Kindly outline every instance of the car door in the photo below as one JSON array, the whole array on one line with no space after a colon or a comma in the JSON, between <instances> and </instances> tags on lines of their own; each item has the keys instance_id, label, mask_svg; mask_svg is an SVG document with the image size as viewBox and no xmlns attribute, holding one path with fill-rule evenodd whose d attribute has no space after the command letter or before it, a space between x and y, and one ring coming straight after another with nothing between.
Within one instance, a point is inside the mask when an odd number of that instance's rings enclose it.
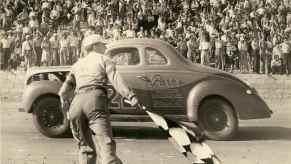
<instances>
[{"instance_id":1,"label":"car door","mask_svg":"<svg viewBox=\"0 0 291 164\"><path fill-rule=\"evenodd\" d=\"M106 53L116 64L117 71L120 73L123 79L127 85L128 86L136 93L142 103L148 106L150 106L149 92L148 92L146 84L146 81L140 79L140 78L145 76L143 65L141 61L140 51L141 51L139 47L122 46L118 46L118 48L113 48L106 52ZM110 102L109 107L112 113L119 114L132 114L145 113L142 111L136 110L135 107L131 107L130 105L123 102L122 97L121 95L117 93L113 97L112 101Z\"/></svg>"},{"instance_id":2,"label":"car door","mask_svg":"<svg viewBox=\"0 0 291 164\"><path fill-rule=\"evenodd\" d=\"M185 82L179 77L183 76L182 72L179 69L172 67L169 61L170 59L165 56L158 48L150 47L144 47L144 57L146 68L147 86L150 91L150 96L152 104L152 109L160 112L166 114L173 114L177 115L181 114L185 114L185 95L180 87L184 85Z\"/></svg>"}]
</instances>

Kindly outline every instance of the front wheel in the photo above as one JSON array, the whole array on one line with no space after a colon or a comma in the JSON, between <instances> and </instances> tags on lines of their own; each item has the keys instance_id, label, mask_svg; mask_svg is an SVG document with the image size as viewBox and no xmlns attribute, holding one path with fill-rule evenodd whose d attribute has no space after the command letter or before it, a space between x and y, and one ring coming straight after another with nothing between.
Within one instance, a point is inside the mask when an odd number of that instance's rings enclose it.
<instances>
[{"instance_id":1,"label":"front wheel","mask_svg":"<svg viewBox=\"0 0 291 164\"><path fill-rule=\"evenodd\" d=\"M210 139L217 140L228 140L234 137L238 129L238 120L236 115L231 105L226 101L222 99L216 98L212 98L210 99L205 99L200 106L198 113L198 123L200 127L203 131L206 136Z\"/></svg>"},{"instance_id":2,"label":"front wheel","mask_svg":"<svg viewBox=\"0 0 291 164\"><path fill-rule=\"evenodd\" d=\"M44 97L39 100L36 104L33 111L33 122L36 128L44 135L48 137L60 137L62 136L68 131L69 127L69 123L66 119L64 122L64 117L61 111L60 101L57 97L47 96L49 97Z\"/></svg>"}]
</instances>

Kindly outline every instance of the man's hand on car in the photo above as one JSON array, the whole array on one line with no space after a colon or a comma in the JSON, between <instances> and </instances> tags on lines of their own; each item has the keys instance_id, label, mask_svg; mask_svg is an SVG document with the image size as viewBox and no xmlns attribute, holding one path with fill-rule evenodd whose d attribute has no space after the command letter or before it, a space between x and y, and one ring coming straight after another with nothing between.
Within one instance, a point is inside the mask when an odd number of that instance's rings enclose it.
<instances>
[{"instance_id":1,"label":"man's hand on car","mask_svg":"<svg viewBox=\"0 0 291 164\"><path fill-rule=\"evenodd\" d=\"M139 100L138 100L137 96L133 96L130 101L130 105L133 106L137 106L139 104Z\"/></svg>"}]
</instances>

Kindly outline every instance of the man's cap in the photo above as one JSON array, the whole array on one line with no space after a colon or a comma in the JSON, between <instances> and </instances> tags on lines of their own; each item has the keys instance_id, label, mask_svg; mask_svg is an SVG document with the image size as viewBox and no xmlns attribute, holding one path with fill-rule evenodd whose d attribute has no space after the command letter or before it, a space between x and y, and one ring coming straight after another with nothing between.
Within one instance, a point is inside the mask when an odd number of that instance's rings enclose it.
<instances>
[{"instance_id":1,"label":"man's cap","mask_svg":"<svg viewBox=\"0 0 291 164\"><path fill-rule=\"evenodd\" d=\"M94 44L105 44L103 45L107 44L101 39L99 35L93 34L94 35L90 35L86 37L85 37L82 43L82 45L84 48Z\"/></svg>"}]
</instances>

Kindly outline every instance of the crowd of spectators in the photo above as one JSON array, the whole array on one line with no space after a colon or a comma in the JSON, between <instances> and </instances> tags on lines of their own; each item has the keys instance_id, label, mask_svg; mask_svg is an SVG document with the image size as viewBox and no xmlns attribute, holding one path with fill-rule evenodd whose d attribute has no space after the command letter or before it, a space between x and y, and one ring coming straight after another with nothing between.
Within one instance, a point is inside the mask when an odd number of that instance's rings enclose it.
<instances>
[{"instance_id":1,"label":"crowd of spectators","mask_svg":"<svg viewBox=\"0 0 291 164\"><path fill-rule=\"evenodd\" d=\"M186 58L194 63L198 63L228 71L238 70L243 73L252 72L263 74L291 74L291 0L162 0L4 0L4 3L0 4L0 27L2 31L0 35L0 54L1 70L16 69L22 61L27 68L33 66L71 65L81 57L81 42L83 37L94 33L107 40L118 40L126 38L152 38L164 40L171 44Z\"/></svg>"}]
</instances>

